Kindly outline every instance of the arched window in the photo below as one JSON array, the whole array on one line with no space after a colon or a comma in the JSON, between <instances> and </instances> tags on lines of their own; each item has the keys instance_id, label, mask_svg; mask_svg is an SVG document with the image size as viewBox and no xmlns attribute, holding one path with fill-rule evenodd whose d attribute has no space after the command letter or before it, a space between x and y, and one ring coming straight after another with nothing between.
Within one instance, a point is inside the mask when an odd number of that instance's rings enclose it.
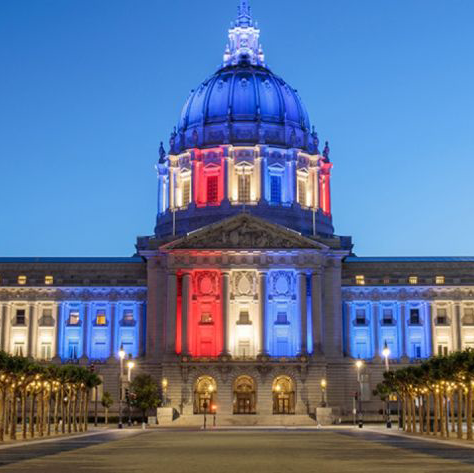
<instances>
[{"instance_id":1,"label":"arched window","mask_svg":"<svg viewBox=\"0 0 474 473\"><path fill-rule=\"evenodd\" d=\"M203 414L206 412L210 413L212 410L212 406L215 405L217 393L217 386L215 380L210 376L203 376L198 378L195 384L194 395L194 414Z\"/></svg>"},{"instance_id":2,"label":"arched window","mask_svg":"<svg viewBox=\"0 0 474 473\"><path fill-rule=\"evenodd\" d=\"M251 376L243 375L237 378L234 382L233 390L234 394L233 399L233 414L256 414L256 393L255 382Z\"/></svg>"},{"instance_id":3,"label":"arched window","mask_svg":"<svg viewBox=\"0 0 474 473\"><path fill-rule=\"evenodd\" d=\"M287 376L280 376L274 379L272 388L273 398L273 414L295 414L295 397L294 384L291 378Z\"/></svg>"}]
</instances>

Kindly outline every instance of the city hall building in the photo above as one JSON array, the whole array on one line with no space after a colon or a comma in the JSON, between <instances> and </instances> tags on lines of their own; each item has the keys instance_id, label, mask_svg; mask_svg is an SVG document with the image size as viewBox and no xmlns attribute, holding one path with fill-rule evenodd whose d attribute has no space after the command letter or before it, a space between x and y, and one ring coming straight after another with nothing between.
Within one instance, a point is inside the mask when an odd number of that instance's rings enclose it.
<instances>
[{"instance_id":1,"label":"city hall building","mask_svg":"<svg viewBox=\"0 0 474 473\"><path fill-rule=\"evenodd\" d=\"M384 371L383 349L388 346L391 367L418 362L431 355L474 346L474 258L371 258L355 256L350 237L335 234L331 209L331 158L328 144L321 145L298 92L267 68L257 29L246 1L241 1L237 19L231 28L221 68L193 90L183 107L178 125L172 132L167 150L161 144L157 166L158 207L154 234L137 239L135 256L119 258L0 258L0 341L3 351L61 363L93 364L104 381L102 388L119 397L119 349L135 359L138 372L151 373L162 387L166 405L174 409L175 424L197 422L204 410L215 406L221 423L314 424L318 408L327 402L336 417L351 418L354 393L360 388L365 416L375 416L382 405L371 393ZM358 383L355 360L364 360Z\"/></svg>"}]
</instances>

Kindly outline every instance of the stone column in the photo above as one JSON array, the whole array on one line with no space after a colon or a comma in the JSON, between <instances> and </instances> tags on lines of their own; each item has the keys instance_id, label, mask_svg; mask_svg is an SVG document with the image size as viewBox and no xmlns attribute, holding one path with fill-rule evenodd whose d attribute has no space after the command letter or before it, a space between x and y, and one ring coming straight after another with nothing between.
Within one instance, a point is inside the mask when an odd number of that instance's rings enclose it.
<instances>
[{"instance_id":1,"label":"stone column","mask_svg":"<svg viewBox=\"0 0 474 473\"><path fill-rule=\"evenodd\" d=\"M191 277L190 273L187 272L183 274L182 295L182 334L181 332L182 340L182 350L181 348L182 355L188 355L189 351L188 344L188 324L190 305L190 295Z\"/></svg>"},{"instance_id":2,"label":"stone column","mask_svg":"<svg viewBox=\"0 0 474 473\"><path fill-rule=\"evenodd\" d=\"M30 302L29 306L28 327L27 353L27 357L34 357L36 353L33 353L33 342L35 334L34 332L35 318L35 304Z\"/></svg>"},{"instance_id":3,"label":"stone column","mask_svg":"<svg viewBox=\"0 0 474 473\"><path fill-rule=\"evenodd\" d=\"M265 184L266 176L266 168L265 164L266 158L264 157L260 157L260 199L263 203L267 201L266 196L266 188Z\"/></svg>"},{"instance_id":4,"label":"stone column","mask_svg":"<svg viewBox=\"0 0 474 473\"><path fill-rule=\"evenodd\" d=\"M145 302L141 301L137 303L138 307L138 331L139 329L138 336L138 356L140 357L144 356L145 352L145 342L144 338L145 334Z\"/></svg>"},{"instance_id":5,"label":"stone column","mask_svg":"<svg viewBox=\"0 0 474 473\"><path fill-rule=\"evenodd\" d=\"M115 355L116 351L119 351L115 349L116 334L116 309L117 303L115 302L110 302L110 351L109 356L113 358Z\"/></svg>"},{"instance_id":6,"label":"stone column","mask_svg":"<svg viewBox=\"0 0 474 473\"><path fill-rule=\"evenodd\" d=\"M6 315L3 322L3 345L4 349L7 353L11 353L10 338L11 329L12 307L12 303L8 302L6 306Z\"/></svg>"},{"instance_id":7,"label":"stone column","mask_svg":"<svg viewBox=\"0 0 474 473\"><path fill-rule=\"evenodd\" d=\"M267 346L266 321L267 291L266 293L267 277L267 272L260 272L259 275L260 304L259 308L260 310L260 352L264 355L268 353Z\"/></svg>"},{"instance_id":8,"label":"stone column","mask_svg":"<svg viewBox=\"0 0 474 473\"><path fill-rule=\"evenodd\" d=\"M167 274L167 299L166 322L166 353L171 354L175 354L176 327L177 307L177 276L175 271L174 271Z\"/></svg>"},{"instance_id":9,"label":"stone column","mask_svg":"<svg viewBox=\"0 0 474 473\"><path fill-rule=\"evenodd\" d=\"M432 330L431 313L430 302L424 302L425 315L426 314L423 320L424 336L425 341L424 352L425 356L429 356L433 354L432 347L432 333L431 335Z\"/></svg>"},{"instance_id":10,"label":"stone column","mask_svg":"<svg viewBox=\"0 0 474 473\"><path fill-rule=\"evenodd\" d=\"M461 327L461 311L460 302L456 302L454 303L453 323L452 327L453 333L453 339L454 345L453 343L454 350L461 350L462 346Z\"/></svg>"},{"instance_id":11,"label":"stone column","mask_svg":"<svg viewBox=\"0 0 474 473\"><path fill-rule=\"evenodd\" d=\"M351 323L351 310L352 302L343 302L344 314L344 336L345 334L344 346L345 356L351 356L351 329L350 331Z\"/></svg>"},{"instance_id":12,"label":"stone column","mask_svg":"<svg viewBox=\"0 0 474 473\"><path fill-rule=\"evenodd\" d=\"M222 271L222 314L223 336L223 345L222 354L227 355L229 352L228 346L229 344L228 340L229 328L229 300L230 296L229 285L230 275L228 271Z\"/></svg>"},{"instance_id":13,"label":"stone column","mask_svg":"<svg viewBox=\"0 0 474 473\"><path fill-rule=\"evenodd\" d=\"M89 330L90 304L91 303L87 302L83 304L84 309L83 316L83 328L82 332L83 338L82 357L88 357L88 332Z\"/></svg>"},{"instance_id":14,"label":"stone column","mask_svg":"<svg viewBox=\"0 0 474 473\"><path fill-rule=\"evenodd\" d=\"M322 305L321 282L321 274L318 272L312 272L311 277L311 303L312 325L313 354L318 354L322 353L322 335L323 331L322 320Z\"/></svg>"},{"instance_id":15,"label":"stone column","mask_svg":"<svg viewBox=\"0 0 474 473\"><path fill-rule=\"evenodd\" d=\"M373 332L374 350L374 357L380 357L380 352L379 333L378 326L379 328L379 302L372 302L372 328ZM382 343L384 341L380 341Z\"/></svg>"},{"instance_id":16,"label":"stone column","mask_svg":"<svg viewBox=\"0 0 474 473\"><path fill-rule=\"evenodd\" d=\"M32 345L32 354L33 358L37 358L39 356L38 349L39 331L38 329L40 317L42 316L42 312L40 312L41 308L41 304L37 302L34 306L35 310L35 313L32 320L33 324L33 329L32 327L33 334Z\"/></svg>"},{"instance_id":17,"label":"stone column","mask_svg":"<svg viewBox=\"0 0 474 473\"><path fill-rule=\"evenodd\" d=\"M431 342L432 356L437 355L437 341L436 330L435 317L436 317L434 304L433 302L429 302L430 322L431 338Z\"/></svg>"},{"instance_id":18,"label":"stone column","mask_svg":"<svg viewBox=\"0 0 474 473\"><path fill-rule=\"evenodd\" d=\"M400 303L400 312L401 334L401 356L406 358L407 354L407 349L406 344L407 346L406 314L406 304L407 303L404 302Z\"/></svg>"},{"instance_id":19,"label":"stone column","mask_svg":"<svg viewBox=\"0 0 474 473\"><path fill-rule=\"evenodd\" d=\"M4 303L0 302L1 327L0 338L0 350L6 351L4 345L4 337L5 323L7 306L6 303Z\"/></svg>"},{"instance_id":20,"label":"stone column","mask_svg":"<svg viewBox=\"0 0 474 473\"><path fill-rule=\"evenodd\" d=\"M301 337L301 354L307 354L307 297L306 274L303 272L298 272L298 281L299 293L300 305L299 303L300 311Z\"/></svg>"},{"instance_id":21,"label":"stone column","mask_svg":"<svg viewBox=\"0 0 474 473\"><path fill-rule=\"evenodd\" d=\"M63 331L64 322L63 317L63 302L57 302L56 305L56 341L55 352L52 356L61 356L62 349Z\"/></svg>"}]
</instances>

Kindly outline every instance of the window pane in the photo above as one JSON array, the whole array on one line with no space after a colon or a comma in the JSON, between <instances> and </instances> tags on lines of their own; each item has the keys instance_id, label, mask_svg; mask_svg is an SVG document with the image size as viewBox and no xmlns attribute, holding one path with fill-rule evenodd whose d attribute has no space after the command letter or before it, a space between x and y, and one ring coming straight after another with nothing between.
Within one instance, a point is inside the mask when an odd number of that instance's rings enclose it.
<instances>
[{"instance_id":1,"label":"window pane","mask_svg":"<svg viewBox=\"0 0 474 473\"><path fill-rule=\"evenodd\" d=\"M271 203L281 203L281 177L279 176L271 176L270 179L270 199Z\"/></svg>"},{"instance_id":2,"label":"window pane","mask_svg":"<svg viewBox=\"0 0 474 473\"><path fill-rule=\"evenodd\" d=\"M238 198L239 202L249 202L250 200L250 175L242 174L241 173L238 177Z\"/></svg>"},{"instance_id":3,"label":"window pane","mask_svg":"<svg viewBox=\"0 0 474 473\"><path fill-rule=\"evenodd\" d=\"M207 202L210 203L217 203L218 199L218 176L209 176L207 179Z\"/></svg>"}]
</instances>

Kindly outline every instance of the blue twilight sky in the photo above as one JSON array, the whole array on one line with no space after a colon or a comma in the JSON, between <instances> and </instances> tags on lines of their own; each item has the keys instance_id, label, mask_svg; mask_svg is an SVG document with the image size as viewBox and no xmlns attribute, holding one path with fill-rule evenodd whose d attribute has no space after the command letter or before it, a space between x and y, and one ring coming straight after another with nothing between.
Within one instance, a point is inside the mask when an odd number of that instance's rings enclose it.
<instances>
[{"instance_id":1,"label":"blue twilight sky","mask_svg":"<svg viewBox=\"0 0 474 473\"><path fill-rule=\"evenodd\" d=\"M229 23L236 15L237 0L0 0L0 256L116 256L133 254L136 235L152 234L156 210L156 179L154 168L160 140L166 141L190 89L216 70L221 60ZM269 66L298 90L322 139L330 139L333 168L332 195L335 232L353 236L357 255L474 255L474 27L474 0L252 0L253 13L262 30L262 42Z\"/></svg>"}]
</instances>

